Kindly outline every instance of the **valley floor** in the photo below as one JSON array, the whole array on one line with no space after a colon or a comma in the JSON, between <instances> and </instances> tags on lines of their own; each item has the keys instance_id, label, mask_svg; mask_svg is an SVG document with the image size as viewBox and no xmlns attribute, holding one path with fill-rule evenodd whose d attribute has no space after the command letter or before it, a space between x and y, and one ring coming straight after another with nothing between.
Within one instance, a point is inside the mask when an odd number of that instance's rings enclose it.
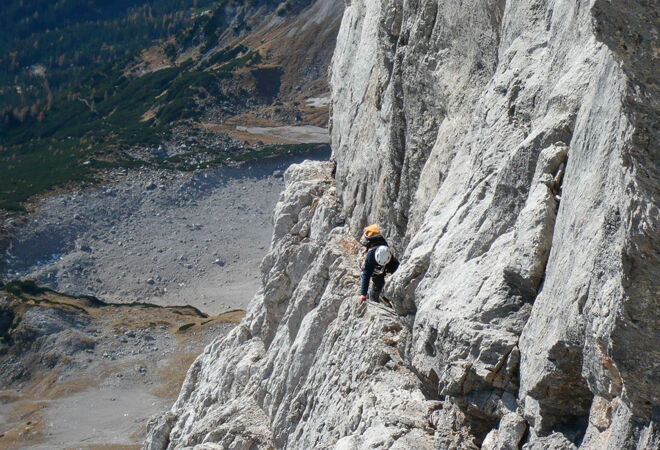
<instances>
[{"instance_id":1,"label":"valley floor","mask_svg":"<svg viewBox=\"0 0 660 450\"><path fill-rule=\"evenodd\" d=\"M33 214L12 232L13 236L6 259L6 267L0 272L7 280L33 278L43 285L68 294L92 295L111 302L143 301L163 305L192 305L209 314L217 314L228 310L245 308L259 286L258 267L270 244L273 208L283 188L282 173L289 165L307 158L322 159L330 156L326 151L316 151L304 155L276 157L248 163L236 168L212 169L191 174L160 171L119 174L116 182L104 186L45 199Z\"/></svg>"},{"instance_id":2,"label":"valley floor","mask_svg":"<svg viewBox=\"0 0 660 450\"><path fill-rule=\"evenodd\" d=\"M9 332L14 340L13 347L0 340L0 369L4 379L0 386L0 448L140 448L149 417L170 407L178 393L187 369L208 343L232 329L260 285L259 266L271 243L273 209L283 188L282 172L291 164L307 159L328 159L328 152L316 151L309 154L271 158L232 168L212 169L189 174L160 171L117 173L115 181L106 185L44 199L32 214L15 223L10 231L13 237L1 274L6 280L35 279L37 284L62 293L47 290L46 298L0 291L0 311L21 311ZM98 308L83 304L68 295L91 295L114 305ZM143 302L161 306L190 305L209 315L197 316L190 307L182 310L127 303Z\"/></svg>"},{"instance_id":3,"label":"valley floor","mask_svg":"<svg viewBox=\"0 0 660 450\"><path fill-rule=\"evenodd\" d=\"M169 407L176 398L189 366L210 341L229 332L245 314L239 311L208 318L192 308L161 308L148 305L111 305L90 303L87 299L71 297L48 291L34 295L9 289L0 292L0 309L13 315L15 325L9 334L11 345L0 343L0 372L3 376L0 398L0 449L140 448L150 416Z\"/></svg>"}]
</instances>

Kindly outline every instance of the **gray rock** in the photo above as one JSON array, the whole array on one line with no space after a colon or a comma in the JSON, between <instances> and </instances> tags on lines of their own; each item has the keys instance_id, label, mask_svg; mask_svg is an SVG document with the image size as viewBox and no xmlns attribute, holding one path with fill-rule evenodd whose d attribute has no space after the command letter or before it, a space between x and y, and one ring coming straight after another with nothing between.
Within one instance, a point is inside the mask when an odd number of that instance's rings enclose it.
<instances>
[{"instance_id":1,"label":"gray rock","mask_svg":"<svg viewBox=\"0 0 660 450\"><path fill-rule=\"evenodd\" d=\"M176 419L175 415L168 413L162 416L158 416L151 419L148 426L151 431L145 443L144 448L147 450L153 450L165 448L168 446L170 438L170 433L173 425Z\"/></svg>"},{"instance_id":2,"label":"gray rock","mask_svg":"<svg viewBox=\"0 0 660 450\"><path fill-rule=\"evenodd\" d=\"M568 440L560 433L554 433L549 436L536 439L533 443L526 444L521 448L524 450L576 450L577 448L573 443Z\"/></svg>"},{"instance_id":3,"label":"gray rock","mask_svg":"<svg viewBox=\"0 0 660 450\"><path fill-rule=\"evenodd\" d=\"M262 263L262 285L245 320L226 337L211 344L191 368L168 420L173 424L165 440L163 426L152 425L147 443L160 442L163 448L250 446L257 448L437 448L441 449L494 448L656 448L658 337L657 281L660 277L657 164L655 160L658 86L654 83L654 8L641 2L451 1L353 0L347 3L332 65L332 137L337 166L334 179L332 163L293 165L284 175L287 187L276 208L272 248ZM380 222L402 263L383 291L399 314L371 305L359 310L355 305L359 274L356 238L365 224ZM346 227L335 227L339 216L346 216Z\"/></svg>"},{"instance_id":4,"label":"gray rock","mask_svg":"<svg viewBox=\"0 0 660 450\"><path fill-rule=\"evenodd\" d=\"M510 413L503 416L497 429L492 430L487 436L482 444L481 450L519 450L521 441L527 429L527 425L524 419L515 413Z\"/></svg>"}]
</instances>

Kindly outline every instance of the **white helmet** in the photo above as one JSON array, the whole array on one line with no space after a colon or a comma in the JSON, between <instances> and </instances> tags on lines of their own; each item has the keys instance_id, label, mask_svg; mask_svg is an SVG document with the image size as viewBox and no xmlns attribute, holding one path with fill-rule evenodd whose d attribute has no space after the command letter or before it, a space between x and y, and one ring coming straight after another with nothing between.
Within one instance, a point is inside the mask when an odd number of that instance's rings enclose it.
<instances>
[{"instance_id":1,"label":"white helmet","mask_svg":"<svg viewBox=\"0 0 660 450\"><path fill-rule=\"evenodd\" d=\"M377 265L384 266L390 262L392 256L389 247L385 245L380 245L382 246L377 247L375 251L375 258Z\"/></svg>"}]
</instances>

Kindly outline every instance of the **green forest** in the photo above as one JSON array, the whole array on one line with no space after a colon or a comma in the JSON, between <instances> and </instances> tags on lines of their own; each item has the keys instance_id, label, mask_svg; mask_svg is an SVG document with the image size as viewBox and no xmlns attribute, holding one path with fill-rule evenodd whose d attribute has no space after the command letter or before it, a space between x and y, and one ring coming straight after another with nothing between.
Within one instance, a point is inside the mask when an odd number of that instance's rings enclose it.
<instances>
[{"instance_id":1,"label":"green forest","mask_svg":"<svg viewBox=\"0 0 660 450\"><path fill-rule=\"evenodd\" d=\"M102 64L112 63L154 43L158 42L183 30L193 22L197 12L218 2L210 0L163 0L155 1L133 0L61 0L55 2L48 0L8 0L0 11L0 116L3 122L22 119L29 115L39 116L46 110L49 102L63 89L77 84L94 68Z\"/></svg>"},{"instance_id":2,"label":"green forest","mask_svg":"<svg viewBox=\"0 0 660 450\"><path fill-rule=\"evenodd\" d=\"M93 179L99 169L116 166L132 166L143 163L135 160L125 151L133 146L156 145L167 137L174 122L197 117L206 101L238 102L236 90L226 90L224 86L235 70L260 63L260 55L243 46L220 49L217 45L220 34L229 23L224 5L237 2L201 0L178 1L172 0L147 1L143 0L10 0L8 5L0 10L0 157L0 209L20 209L23 202L33 195L57 186ZM170 59L168 67L135 76L126 71L142 49L160 44ZM196 46L209 53L200 61L173 61L189 46Z\"/></svg>"}]
</instances>

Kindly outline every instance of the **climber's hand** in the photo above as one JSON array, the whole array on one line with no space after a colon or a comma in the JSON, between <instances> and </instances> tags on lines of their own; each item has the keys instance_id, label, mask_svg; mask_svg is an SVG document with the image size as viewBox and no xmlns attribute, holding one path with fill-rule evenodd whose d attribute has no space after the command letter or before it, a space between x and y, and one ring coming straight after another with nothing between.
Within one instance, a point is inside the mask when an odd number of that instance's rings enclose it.
<instances>
[{"instance_id":1,"label":"climber's hand","mask_svg":"<svg viewBox=\"0 0 660 450\"><path fill-rule=\"evenodd\" d=\"M366 295L361 295L358 300L358 306L360 306L366 301L367 297Z\"/></svg>"}]
</instances>

